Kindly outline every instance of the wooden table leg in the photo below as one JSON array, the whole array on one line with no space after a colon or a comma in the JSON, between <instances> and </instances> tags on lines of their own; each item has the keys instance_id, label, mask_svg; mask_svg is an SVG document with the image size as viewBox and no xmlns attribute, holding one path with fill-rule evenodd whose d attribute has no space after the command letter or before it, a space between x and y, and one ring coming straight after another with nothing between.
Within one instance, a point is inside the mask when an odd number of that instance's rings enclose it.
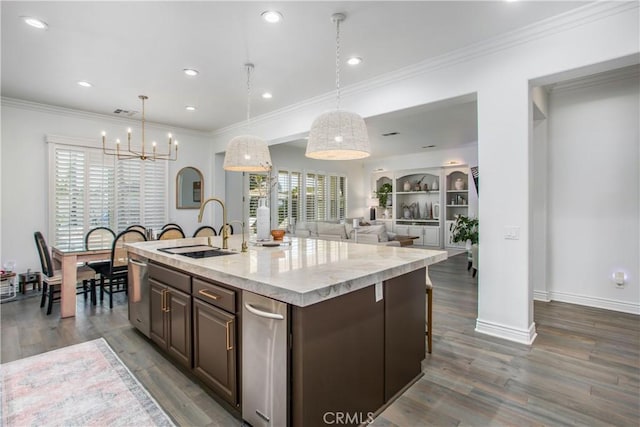
<instances>
[{"instance_id":1,"label":"wooden table leg","mask_svg":"<svg viewBox=\"0 0 640 427\"><path fill-rule=\"evenodd\" d=\"M76 315L76 294L77 272L77 256L72 254L63 256L62 265L62 275L61 298L61 318L72 317Z\"/></svg>"}]
</instances>

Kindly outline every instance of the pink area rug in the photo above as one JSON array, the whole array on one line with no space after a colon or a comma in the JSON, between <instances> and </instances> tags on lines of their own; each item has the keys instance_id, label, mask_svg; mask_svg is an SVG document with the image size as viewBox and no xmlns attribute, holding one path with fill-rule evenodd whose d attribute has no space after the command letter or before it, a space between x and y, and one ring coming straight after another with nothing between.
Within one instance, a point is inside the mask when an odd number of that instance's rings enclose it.
<instances>
[{"instance_id":1,"label":"pink area rug","mask_svg":"<svg viewBox=\"0 0 640 427\"><path fill-rule=\"evenodd\" d=\"M103 338L59 349L38 355L0 365L2 404L2 425L9 426L41 425L88 426L174 426L173 422L121 361Z\"/></svg>"}]
</instances>

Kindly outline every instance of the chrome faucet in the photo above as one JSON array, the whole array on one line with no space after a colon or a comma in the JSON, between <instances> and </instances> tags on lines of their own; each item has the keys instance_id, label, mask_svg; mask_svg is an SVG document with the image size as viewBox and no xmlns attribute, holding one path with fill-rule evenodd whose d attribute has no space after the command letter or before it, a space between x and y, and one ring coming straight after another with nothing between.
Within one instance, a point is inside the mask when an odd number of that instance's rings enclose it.
<instances>
[{"instance_id":1,"label":"chrome faucet","mask_svg":"<svg viewBox=\"0 0 640 427\"><path fill-rule=\"evenodd\" d=\"M201 203L198 218L198 223L201 223L205 206L211 201L215 201L219 203L222 208L223 217L223 221L222 234L221 232L223 242L222 247L224 249L228 249L228 231L226 226L227 222L227 217L226 208L224 203L221 199L217 198L210 198Z\"/></svg>"},{"instance_id":2,"label":"chrome faucet","mask_svg":"<svg viewBox=\"0 0 640 427\"><path fill-rule=\"evenodd\" d=\"M245 240L245 225L244 221L236 220L232 220L229 224L237 223L241 225L242 231L242 237L241 252L247 252L248 246Z\"/></svg>"}]
</instances>

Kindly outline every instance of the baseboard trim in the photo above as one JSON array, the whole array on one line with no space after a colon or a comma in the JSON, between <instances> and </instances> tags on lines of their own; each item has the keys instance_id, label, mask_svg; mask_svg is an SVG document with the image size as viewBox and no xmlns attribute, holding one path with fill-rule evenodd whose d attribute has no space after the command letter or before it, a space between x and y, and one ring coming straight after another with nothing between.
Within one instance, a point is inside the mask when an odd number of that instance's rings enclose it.
<instances>
[{"instance_id":1,"label":"baseboard trim","mask_svg":"<svg viewBox=\"0 0 640 427\"><path fill-rule=\"evenodd\" d=\"M640 315L640 304L621 301L605 298L581 295L563 292L551 291L548 294L549 300L563 302L592 307L633 314ZM534 291L534 299L536 293Z\"/></svg>"},{"instance_id":2,"label":"baseboard trim","mask_svg":"<svg viewBox=\"0 0 640 427\"><path fill-rule=\"evenodd\" d=\"M535 323L532 323L528 329L520 329L492 322L477 319L475 331L484 334L527 345L531 345L537 336L535 327Z\"/></svg>"},{"instance_id":3,"label":"baseboard trim","mask_svg":"<svg viewBox=\"0 0 640 427\"><path fill-rule=\"evenodd\" d=\"M551 301L550 294L548 291L538 291L534 290L533 295L534 300L549 302Z\"/></svg>"}]
</instances>

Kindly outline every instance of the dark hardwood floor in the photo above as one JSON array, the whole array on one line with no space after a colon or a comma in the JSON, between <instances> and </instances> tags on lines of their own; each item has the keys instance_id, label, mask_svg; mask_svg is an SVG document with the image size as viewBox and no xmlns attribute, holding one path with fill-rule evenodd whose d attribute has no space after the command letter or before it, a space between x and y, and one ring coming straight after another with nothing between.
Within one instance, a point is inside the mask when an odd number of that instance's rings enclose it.
<instances>
[{"instance_id":1,"label":"dark hardwood floor","mask_svg":"<svg viewBox=\"0 0 640 427\"><path fill-rule=\"evenodd\" d=\"M477 283L466 270L466 255L459 255L429 268L434 287L433 353L423 362L424 375L374 421L376 426L515 425L595 425L638 426L640 422L640 316L559 303L535 303L535 315L538 337L532 346L520 345L474 332L477 309ZM4 363L73 344L104 337L128 367L178 425L186 426L238 426L242 423L230 414L194 381L157 352L152 344L128 324L125 296L117 293L117 304L111 311L107 305L94 307L78 298L77 317L69 319L59 319L59 305L54 305L52 316L46 316L37 298L2 304L0 308L1 332L0 361Z\"/></svg>"}]
</instances>

